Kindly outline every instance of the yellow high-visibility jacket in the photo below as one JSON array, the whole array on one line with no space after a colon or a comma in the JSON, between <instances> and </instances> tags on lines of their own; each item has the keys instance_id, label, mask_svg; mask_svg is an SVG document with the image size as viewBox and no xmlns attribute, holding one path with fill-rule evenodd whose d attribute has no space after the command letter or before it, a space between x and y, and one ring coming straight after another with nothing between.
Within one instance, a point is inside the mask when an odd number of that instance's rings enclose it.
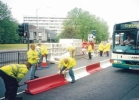
<instances>
[{"instance_id":1,"label":"yellow high-visibility jacket","mask_svg":"<svg viewBox=\"0 0 139 100\"><path fill-rule=\"evenodd\" d=\"M105 46L105 51L110 51L110 43L107 43Z\"/></svg>"},{"instance_id":2,"label":"yellow high-visibility jacket","mask_svg":"<svg viewBox=\"0 0 139 100\"><path fill-rule=\"evenodd\" d=\"M40 49L42 55L47 54L48 54L48 51L46 46L42 45Z\"/></svg>"},{"instance_id":3,"label":"yellow high-visibility jacket","mask_svg":"<svg viewBox=\"0 0 139 100\"><path fill-rule=\"evenodd\" d=\"M0 70L4 72L6 74L16 79L17 81L18 82L19 82L23 79L26 74L27 74L28 70L25 64L9 64L11 65L7 65L0 68Z\"/></svg>"},{"instance_id":4,"label":"yellow high-visibility jacket","mask_svg":"<svg viewBox=\"0 0 139 100\"><path fill-rule=\"evenodd\" d=\"M36 64L38 61L39 55L37 51L35 50L30 49L27 53L28 61L30 64Z\"/></svg>"},{"instance_id":5,"label":"yellow high-visibility jacket","mask_svg":"<svg viewBox=\"0 0 139 100\"><path fill-rule=\"evenodd\" d=\"M64 63L64 59L62 59L64 58L60 59L58 66L58 68L62 68L63 66L69 69L75 66L76 64L76 62L74 58L70 57L66 58L68 59L68 63L66 64Z\"/></svg>"},{"instance_id":6,"label":"yellow high-visibility jacket","mask_svg":"<svg viewBox=\"0 0 139 100\"><path fill-rule=\"evenodd\" d=\"M103 51L104 49L104 44L101 42L99 45L98 49L99 51Z\"/></svg>"},{"instance_id":7,"label":"yellow high-visibility jacket","mask_svg":"<svg viewBox=\"0 0 139 100\"><path fill-rule=\"evenodd\" d=\"M92 52L93 50L91 45L88 45L88 50L87 48L88 52Z\"/></svg>"}]
</instances>

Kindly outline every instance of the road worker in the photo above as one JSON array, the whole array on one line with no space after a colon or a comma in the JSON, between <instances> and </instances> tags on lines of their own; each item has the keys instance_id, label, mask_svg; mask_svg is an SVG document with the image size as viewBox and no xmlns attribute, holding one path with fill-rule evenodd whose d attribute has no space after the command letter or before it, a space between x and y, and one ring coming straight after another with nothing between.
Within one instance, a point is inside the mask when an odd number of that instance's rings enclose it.
<instances>
[{"instance_id":1,"label":"road worker","mask_svg":"<svg viewBox=\"0 0 139 100\"><path fill-rule=\"evenodd\" d=\"M93 50L92 46L90 42L88 42L88 49L87 47L88 55L88 60L91 60L92 59L92 55L90 54L94 51Z\"/></svg>"},{"instance_id":2,"label":"road worker","mask_svg":"<svg viewBox=\"0 0 139 100\"><path fill-rule=\"evenodd\" d=\"M100 56L101 58L104 50L104 45L102 41L101 41L99 45L98 49L100 53Z\"/></svg>"},{"instance_id":3,"label":"road worker","mask_svg":"<svg viewBox=\"0 0 139 100\"><path fill-rule=\"evenodd\" d=\"M75 56L75 50L76 50L74 46L71 44L70 44L67 49L68 49L70 56L70 57L74 58Z\"/></svg>"},{"instance_id":4,"label":"road worker","mask_svg":"<svg viewBox=\"0 0 139 100\"><path fill-rule=\"evenodd\" d=\"M107 42L104 48L105 48L105 50L108 58L109 56L110 46L111 46L109 42L107 40Z\"/></svg>"},{"instance_id":5,"label":"road worker","mask_svg":"<svg viewBox=\"0 0 139 100\"><path fill-rule=\"evenodd\" d=\"M74 73L72 69L76 64L76 62L74 58L70 57L63 57L65 58L61 58L59 61L58 67L59 69L60 74L65 74L66 71L69 71L69 74L72 80L71 83L74 83L75 82L75 78Z\"/></svg>"},{"instance_id":6,"label":"road worker","mask_svg":"<svg viewBox=\"0 0 139 100\"><path fill-rule=\"evenodd\" d=\"M6 65L0 68L0 76L3 80L5 85L6 92L5 93L5 100L22 100L22 97L16 97L18 86L19 88L19 83L24 77L27 73L29 68L31 67L31 64L28 62L24 64L12 64Z\"/></svg>"},{"instance_id":7,"label":"road worker","mask_svg":"<svg viewBox=\"0 0 139 100\"><path fill-rule=\"evenodd\" d=\"M35 46L36 45L32 44L30 45L30 49L27 53L28 62L32 65L30 72L30 80L32 80L36 78L38 78L38 76L35 76L35 74L37 67L39 56L38 52L35 50Z\"/></svg>"},{"instance_id":8,"label":"road worker","mask_svg":"<svg viewBox=\"0 0 139 100\"><path fill-rule=\"evenodd\" d=\"M41 44L38 44L39 48L40 46L40 52L41 54L40 61L38 62L42 63L43 59L43 57L46 57L46 61L47 63L48 51L48 50L46 46Z\"/></svg>"}]
</instances>

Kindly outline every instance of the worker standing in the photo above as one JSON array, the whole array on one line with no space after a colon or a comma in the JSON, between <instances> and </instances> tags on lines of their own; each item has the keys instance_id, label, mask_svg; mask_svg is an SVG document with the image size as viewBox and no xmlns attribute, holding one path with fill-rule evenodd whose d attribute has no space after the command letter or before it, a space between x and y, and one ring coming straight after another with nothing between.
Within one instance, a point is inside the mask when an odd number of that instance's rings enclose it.
<instances>
[{"instance_id":1,"label":"worker standing","mask_svg":"<svg viewBox=\"0 0 139 100\"><path fill-rule=\"evenodd\" d=\"M102 41L101 41L98 48L100 53L100 56L101 58L104 50L104 45Z\"/></svg>"},{"instance_id":2,"label":"worker standing","mask_svg":"<svg viewBox=\"0 0 139 100\"><path fill-rule=\"evenodd\" d=\"M92 47L91 43L88 42L88 49L87 47L88 55L89 58L87 59L90 60L92 59L92 55L91 54L93 50Z\"/></svg>"},{"instance_id":3,"label":"worker standing","mask_svg":"<svg viewBox=\"0 0 139 100\"><path fill-rule=\"evenodd\" d=\"M76 64L76 62L74 58L70 57L63 57L65 58L61 58L58 65L59 70L60 74L65 74L65 73L68 69L69 73L69 74L72 80L71 83L74 83L75 82L75 78L73 70L72 71L73 68Z\"/></svg>"},{"instance_id":4,"label":"worker standing","mask_svg":"<svg viewBox=\"0 0 139 100\"><path fill-rule=\"evenodd\" d=\"M40 53L41 55L39 63L40 61L40 64L43 60L43 57L46 57L46 61L47 63L48 52L47 47L45 45L39 44L38 45L40 48Z\"/></svg>"},{"instance_id":5,"label":"worker standing","mask_svg":"<svg viewBox=\"0 0 139 100\"><path fill-rule=\"evenodd\" d=\"M109 42L107 40L107 42L104 48L105 48L105 50L108 58L109 56L110 46L111 46Z\"/></svg>"},{"instance_id":6,"label":"worker standing","mask_svg":"<svg viewBox=\"0 0 139 100\"><path fill-rule=\"evenodd\" d=\"M0 68L0 76L3 80L5 85L6 92L5 93L5 99L8 100L22 100L22 97L16 97L18 88L19 87L19 83L24 77L27 73L29 68L31 67L31 64L28 62L24 64L14 64L6 65Z\"/></svg>"},{"instance_id":7,"label":"worker standing","mask_svg":"<svg viewBox=\"0 0 139 100\"><path fill-rule=\"evenodd\" d=\"M32 44L30 45L30 49L27 53L28 62L32 65L30 72L30 80L32 80L36 78L40 78L37 76L35 76L35 74L37 67L39 56L38 52L36 51L35 46L36 45Z\"/></svg>"}]
</instances>

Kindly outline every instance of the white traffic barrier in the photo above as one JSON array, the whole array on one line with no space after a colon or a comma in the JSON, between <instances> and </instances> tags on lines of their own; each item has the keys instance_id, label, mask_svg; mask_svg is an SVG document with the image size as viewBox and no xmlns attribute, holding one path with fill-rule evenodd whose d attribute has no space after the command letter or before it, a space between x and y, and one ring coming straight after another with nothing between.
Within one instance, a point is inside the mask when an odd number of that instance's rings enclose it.
<instances>
[{"instance_id":1,"label":"white traffic barrier","mask_svg":"<svg viewBox=\"0 0 139 100\"><path fill-rule=\"evenodd\" d=\"M97 72L101 70L110 66L111 66L111 64L108 58L107 60L105 60L95 63L89 65L74 69L73 70L75 76L75 80L77 80L81 78L91 74L95 72ZM69 71L66 71L65 76L65 78L67 81L71 81L71 77L69 75ZM91 73L88 71L93 71Z\"/></svg>"},{"instance_id":2,"label":"white traffic barrier","mask_svg":"<svg viewBox=\"0 0 139 100\"><path fill-rule=\"evenodd\" d=\"M110 59L105 59L107 60L100 61L100 67L102 68L106 68L110 66L111 66Z\"/></svg>"},{"instance_id":3,"label":"white traffic barrier","mask_svg":"<svg viewBox=\"0 0 139 100\"><path fill-rule=\"evenodd\" d=\"M79 68L73 69L73 71L75 76L75 80L79 79L88 75L90 74L86 71L86 66L84 66ZM71 81L71 77L69 76L69 72L68 70L65 74L65 79L69 81Z\"/></svg>"}]
</instances>

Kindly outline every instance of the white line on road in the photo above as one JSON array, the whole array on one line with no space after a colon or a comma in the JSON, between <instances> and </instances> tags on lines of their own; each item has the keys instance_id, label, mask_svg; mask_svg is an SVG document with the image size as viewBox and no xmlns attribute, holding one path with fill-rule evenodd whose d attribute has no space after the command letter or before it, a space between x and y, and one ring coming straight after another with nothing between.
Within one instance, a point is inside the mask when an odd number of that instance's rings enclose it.
<instances>
[{"instance_id":1,"label":"white line on road","mask_svg":"<svg viewBox=\"0 0 139 100\"><path fill-rule=\"evenodd\" d=\"M26 91L20 91L22 92L18 92L17 95L24 93ZM6 97L2 97L1 99L0 97L0 100L4 99Z\"/></svg>"}]
</instances>

